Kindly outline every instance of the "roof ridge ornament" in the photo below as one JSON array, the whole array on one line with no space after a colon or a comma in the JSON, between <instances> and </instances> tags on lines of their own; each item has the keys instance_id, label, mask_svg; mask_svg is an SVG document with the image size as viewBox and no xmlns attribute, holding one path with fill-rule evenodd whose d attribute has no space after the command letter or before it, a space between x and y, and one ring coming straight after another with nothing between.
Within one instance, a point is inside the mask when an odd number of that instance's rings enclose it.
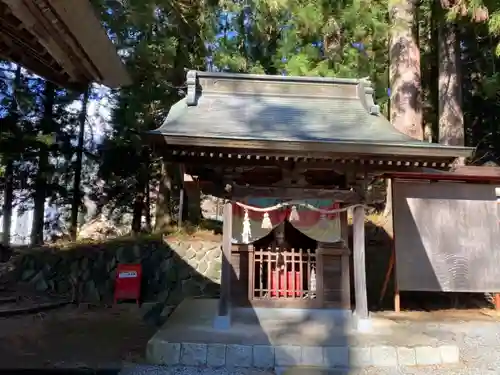
<instances>
[{"instance_id":1,"label":"roof ridge ornament","mask_svg":"<svg viewBox=\"0 0 500 375\"><path fill-rule=\"evenodd\" d=\"M370 114L373 115L377 116L380 115L380 106L375 104L376 105L371 106L370 109Z\"/></svg>"},{"instance_id":2,"label":"roof ridge ornament","mask_svg":"<svg viewBox=\"0 0 500 375\"><path fill-rule=\"evenodd\" d=\"M196 106L197 104L197 91L198 81L197 72L194 70L189 70L186 75L186 81L187 89L186 102L187 106Z\"/></svg>"},{"instance_id":3,"label":"roof ridge ornament","mask_svg":"<svg viewBox=\"0 0 500 375\"><path fill-rule=\"evenodd\" d=\"M362 89L361 93L360 98L368 112L372 115L376 116L380 115L380 105L375 104L373 96L374 94L374 89L371 81L369 77L364 77L359 80L359 83ZM363 90L364 92L364 98L363 95Z\"/></svg>"}]
</instances>

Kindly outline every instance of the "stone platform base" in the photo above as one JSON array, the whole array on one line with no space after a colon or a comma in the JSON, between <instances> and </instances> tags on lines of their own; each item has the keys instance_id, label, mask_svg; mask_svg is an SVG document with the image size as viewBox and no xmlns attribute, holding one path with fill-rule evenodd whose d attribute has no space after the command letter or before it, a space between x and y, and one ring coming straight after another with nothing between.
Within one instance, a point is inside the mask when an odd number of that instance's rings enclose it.
<instances>
[{"instance_id":1,"label":"stone platform base","mask_svg":"<svg viewBox=\"0 0 500 375\"><path fill-rule=\"evenodd\" d=\"M381 367L451 364L459 362L459 352L456 346L450 345L435 347L399 347L385 346L363 347L313 347L293 345L287 346L222 344L184 343L161 343L157 342L149 349L147 359L153 364L224 367L286 368L292 366L307 366L332 369L338 368Z\"/></svg>"},{"instance_id":2,"label":"stone platform base","mask_svg":"<svg viewBox=\"0 0 500 375\"><path fill-rule=\"evenodd\" d=\"M262 310L233 310L231 329L227 330L214 330L213 320L217 307L217 300L195 299L184 301L175 311L164 326L148 341L147 360L153 364L226 367L287 368L295 366L311 366L315 368L334 369L343 369L374 366L387 367L425 365L450 364L459 362L459 348L442 338L450 335L436 333L438 337L419 332L420 328L381 319L373 319L372 329L369 334L362 334L354 331L347 316L337 311L314 310L298 311L283 309Z\"/></svg>"}]
</instances>

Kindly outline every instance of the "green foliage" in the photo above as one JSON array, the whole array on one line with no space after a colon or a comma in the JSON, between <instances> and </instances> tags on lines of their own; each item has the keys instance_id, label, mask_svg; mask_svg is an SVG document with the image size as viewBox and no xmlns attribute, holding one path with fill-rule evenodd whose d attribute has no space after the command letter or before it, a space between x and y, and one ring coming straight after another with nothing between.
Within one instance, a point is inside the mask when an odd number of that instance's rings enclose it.
<instances>
[{"instance_id":1,"label":"green foliage","mask_svg":"<svg viewBox=\"0 0 500 375\"><path fill-rule=\"evenodd\" d=\"M97 149L86 141L83 187L100 208L109 206L119 214L130 213L139 220L151 215L145 198L151 186L156 185L160 171L151 151L144 144L141 133L158 127L166 117L171 106L185 95L185 74L187 69L207 69L247 73L359 78L368 76L374 84L377 103L387 112L389 9L392 0L347 0L335 1L313 0L126 0L93 0L104 24L123 57L133 82L131 86L112 93L110 129ZM67 106L79 95L62 90L56 92L52 115L44 120L43 95L46 82L23 71L19 88L13 93L14 67L6 63L0 65L0 185L3 189L5 165L14 160L15 204L21 204L36 193L35 180L42 151L47 153L49 161L42 174L47 182L45 196L62 207L67 207L72 198L71 183L74 177L75 147L78 130L78 114ZM425 123L436 125L438 104L436 86L436 46L432 45L431 37L439 22L455 22L459 25L462 45L462 74L467 143L478 148L479 155L497 156L500 151L500 101L497 93L500 87L500 48L500 0L470 0L456 1L440 16L433 15L433 0L424 0L419 3L418 19ZM172 205L179 198L172 194Z\"/></svg>"},{"instance_id":2,"label":"green foliage","mask_svg":"<svg viewBox=\"0 0 500 375\"><path fill-rule=\"evenodd\" d=\"M386 1L371 1L357 0L336 2L288 0L286 1L248 1L232 2L216 15L221 20L215 33L221 35L213 49L213 66L223 71L310 76L328 76L357 78L369 76L377 87L376 96L383 106L387 100L387 57L388 7Z\"/></svg>"},{"instance_id":3,"label":"green foliage","mask_svg":"<svg viewBox=\"0 0 500 375\"><path fill-rule=\"evenodd\" d=\"M490 17L488 23L489 29L492 34L499 35L500 33L500 12L498 11L497 11L490 15Z\"/></svg>"},{"instance_id":4,"label":"green foliage","mask_svg":"<svg viewBox=\"0 0 500 375\"><path fill-rule=\"evenodd\" d=\"M117 93L113 106L111 123L112 129L100 147L99 156L99 176L105 185L93 192L98 199L99 206L109 205L123 213L142 206L140 210L134 213L134 218L140 221L143 214L149 215L149 208L144 200L138 203L137 197L145 194L148 185L152 183L159 171L151 171L151 156L140 135L145 131L156 128L165 118L171 105L181 99L185 89L185 69L192 68L203 69L206 51L205 44L206 38L212 38L211 20L203 12L204 3L189 2L185 4L180 2L131 0L124 6L118 6L113 2L104 1L100 3L104 22L115 31L115 38L119 48L126 51L125 62L132 77L133 84Z\"/></svg>"},{"instance_id":5,"label":"green foliage","mask_svg":"<svg viewBox=\"0 0 500 375\"><path fill-rule=\"evenodd\" d=\"M17 66L7 63L0 64L4 74L0 119L0 169L5 173L7 165L12 165L11 174L0 179L0 189L5 189L7 177L13 181L14 195L12 206L16 206L21 210L32 208L35 197L54 205L57 209L52 221L44 224L54 230L64 230L71 196L71 183L74 177L74 161L78 125L77 114L68 107L78 98L78 93L70 92L66 90L54 89L53 102L49 104L46 99L48 83L22 70L17 71ZM50 106L51 112L46 111ZM0 217L4 214L2 209ZM44 212L41 213L43 219Z\"/></svg>"}]
</instances>

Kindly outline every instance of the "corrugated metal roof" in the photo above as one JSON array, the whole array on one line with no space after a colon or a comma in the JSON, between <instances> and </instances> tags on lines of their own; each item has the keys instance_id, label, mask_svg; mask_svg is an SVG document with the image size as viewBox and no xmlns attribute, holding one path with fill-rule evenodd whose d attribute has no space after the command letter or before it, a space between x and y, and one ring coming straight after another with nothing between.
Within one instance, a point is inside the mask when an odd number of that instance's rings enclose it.
<instances>
[{"instance_id":1,"label":"corrugated metal roof","mask_svg":"<svg viewBox=\"0 0 500 375\"><path fill-rule=\"evenodd\" d=\"M353 143L401 146L412 148L447 149L458 156L470 153L470 149L435 145L413 139L395 129L384 116L378 113L378 108L373 101L373 90L368 81L304 77L261 76L253 75L188 72L188 95L173 106L167 118L160 128L150 133L165 136L169 143L168 137L184 137L219 139L257 141L314 142L332 145L343 143Z\"/></svg>"}]
</instances>

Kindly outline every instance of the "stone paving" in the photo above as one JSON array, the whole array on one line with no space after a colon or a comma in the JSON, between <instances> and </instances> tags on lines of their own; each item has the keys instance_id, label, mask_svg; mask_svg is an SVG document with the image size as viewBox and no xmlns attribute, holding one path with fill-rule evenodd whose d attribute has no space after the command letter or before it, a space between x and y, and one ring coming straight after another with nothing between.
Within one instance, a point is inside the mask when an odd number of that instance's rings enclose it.
<instances>
[{"instance_id":1,"label":"stone paving","mask_svg":"<svg viewBox=\"0 0 500 375\"><path fill-rule=\"evenodd\" d=\"M436 350L415 350L415 361L423 363L417 366L391 365L388 361L386 366L370 366L363 368L354 368L324 372L317 370L302 368L288 369L286 375L296 375L300 374L309 375L407 375L495 375L500 373L500 322L470 321L468 322L438 323L411 323L415 329L425 329L435 331L452 332L452 337L445 336L448 342L452 342L460 349L460 362L455 364L423 365L424 361L431 362ZM261 370L249 368L236 367L232 369L228 368L217 368L182 366L143 366L127 369L126 375L213 375L218 374L223 375L258 374L267 375L273 373L268 370ZM396 356L407 356L408 352L396 351ZM443 338L439 334L435 336L438 341ZM421 355L422 361L418 361L417 352ZM375 355L381 354L375 350Z\"/></svg>"},{"instance_id":2,"label":"stone paving","mask_svg":"<svg viewBox=\"0 0 500 375\"><path fill-rule=\"evenodd\" d=\"M385 346L359 347L337 346L316 347L291 345L285 346L258 345L187 343L163 343L163 345L156 345L151 349L158 353L149 353L148 358L157 364L168 365L205 366L216 367L268 368L294 366L315 366L329 368L358 368L374 366L381 367L412 366L423 366L459 363L459 348L455 345L405 347Z\"/></svg>"},{"instance_id":3,"label":"stone paving","mask_svg":"<svg viewBox=\"0 0 500 375\"><path fill-rule=\"evenodd\" d=\"M230 330L218 330L213 328L213 318L216 314L217 300L203 299L184 300L164 326L152 337L147 346L146 359L150 364L169 365L256 368L268 369L278 367L301 366L313 366L332 369L345 368L412 366L425 366L458 363L460 355L453 329L434 323L399 321L377 317L372 318L372 332L362 334L353 329L353 321L345 314L323 310L313 311L277 309L271 313L266 309L246 309L234 311Z\"/></svg>"}]
</instances>

